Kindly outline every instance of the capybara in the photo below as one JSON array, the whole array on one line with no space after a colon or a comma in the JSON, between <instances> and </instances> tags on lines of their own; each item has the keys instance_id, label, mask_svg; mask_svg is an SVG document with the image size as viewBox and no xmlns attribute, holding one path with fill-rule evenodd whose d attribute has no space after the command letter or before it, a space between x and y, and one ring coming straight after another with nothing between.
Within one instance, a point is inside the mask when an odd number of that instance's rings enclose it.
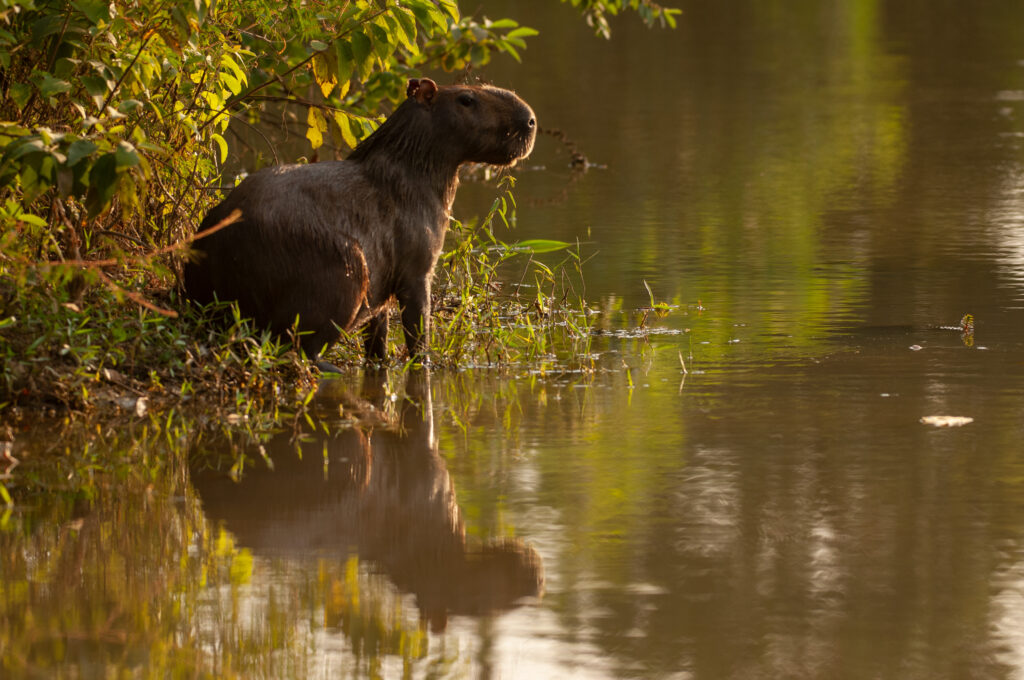
<instances>
[{"instance_id":1,"label":"capybara","mask_svg":"<svg viewBox=\"0 0 1024 680\"><path fill-rule=\"evenodd\" d=\"M528 155L534 144L537 123L532 109L513 92L490 86L437 86L433 80L409 79L406 99L376 131L358 145L346 160L266 168L247 177L203 219L199 231L218 224L238 208L242 217L222 229L197 240L182 272L185 297L204 305L214 300L236 301L242 315L282 336L298 322L301 348L313 361L339 337L339 329L349 331L365 326L364 347L368 361L385 359L389 302L397 298L409 356L423 360L429 339L431 278L443 244L458 183L457 169L467 161L507 166ZM322 361L321 368L334 368Z\"/></svg>"}]
</instances>

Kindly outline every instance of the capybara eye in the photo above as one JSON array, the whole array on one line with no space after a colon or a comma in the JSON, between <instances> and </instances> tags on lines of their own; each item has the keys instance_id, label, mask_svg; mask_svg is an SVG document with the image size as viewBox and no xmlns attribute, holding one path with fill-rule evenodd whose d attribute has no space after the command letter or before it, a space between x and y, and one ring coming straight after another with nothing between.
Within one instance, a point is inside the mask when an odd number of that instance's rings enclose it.
<instances>
[{"instance_id":1,"label":"capybara eye","mask_svg":"<svg viewBox=\"0 0 1024 680\"><path fill-rule=\"evenodd\" d=\"M458 101L462 106L469 107L474 105L475 99L472 94L468 93L461 93L458 97Z\"/></svg>"}]
</instances>

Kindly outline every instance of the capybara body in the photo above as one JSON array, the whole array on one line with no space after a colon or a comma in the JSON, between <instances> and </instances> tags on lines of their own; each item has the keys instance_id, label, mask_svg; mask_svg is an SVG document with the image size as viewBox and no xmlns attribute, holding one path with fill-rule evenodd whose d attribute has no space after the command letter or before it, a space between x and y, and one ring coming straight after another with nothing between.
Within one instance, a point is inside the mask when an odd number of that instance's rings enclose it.
<instances>
[{"instance_id":1,"label":"capybara body","mask_svg":"<svg viewBox=\"0 0 1024 680\"><path fill-rule=\"evenodd\" d=\"M422 358L428 346L431 276L443 244L458 183L458 167L467 161L508 166L531 152L537 127L532 109L513 92L489 86L438 86L429 79L410 79L407 100L345 160L268 168L248 177L202 220L200 232L221 222L236 209L242 211L239 220L195 242L193 255L183 268L185 297L204 305L216 299L237 302L242 315L283 336L298 322L301 349L313 360L339 337L339 329L349 331L366 325L364 344L368 360L385 358L389 301L397 298L410 357Z\"/></svg>"}]
</instances>

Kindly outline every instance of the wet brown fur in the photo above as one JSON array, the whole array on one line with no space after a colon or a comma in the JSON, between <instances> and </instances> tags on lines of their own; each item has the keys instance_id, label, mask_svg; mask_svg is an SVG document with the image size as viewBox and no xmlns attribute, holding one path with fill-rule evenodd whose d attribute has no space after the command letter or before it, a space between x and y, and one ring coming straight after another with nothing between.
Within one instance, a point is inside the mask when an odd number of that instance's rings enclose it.
<instances>
[{"instance_id":1,"label":"wet brown fur","mask_svg":"<svg viewBox=\"0 0 1024 680\"><path fill-rule=\"evenodd\" d=\"M182 271L186 297L203 305L214 300L237 301L242 314L279 334L287 333L298 316L302 350L313 359L338 339L338 328L348 331L364 326L367 359L382 360L386 354L387 312L390 299L398 299L409 355L421 358L427 348L432 273L443 244L458 183L457 168L466 161L508 166L531 152L537 127L532 109L512 92L487 86L438 86L430 79L410 79L407 100L344 161L267 168L248 177L205 217L199 231L216 224L238 207L243 212L240 220L194 243L194 255Z\"/></svg>"}]
</instances>

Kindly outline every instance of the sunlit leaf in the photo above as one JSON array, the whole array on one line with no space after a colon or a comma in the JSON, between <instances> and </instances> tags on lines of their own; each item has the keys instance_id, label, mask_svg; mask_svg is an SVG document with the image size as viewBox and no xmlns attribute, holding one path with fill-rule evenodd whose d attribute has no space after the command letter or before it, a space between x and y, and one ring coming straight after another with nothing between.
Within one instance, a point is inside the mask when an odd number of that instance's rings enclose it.
<instances>
[{"instance_id":1,"label":"sunlit leaf","mask_svg":"<svg viewBox=\"0 0 1024 680\"><path fill-rule=\"evenodd\" d=\"M493 29L514 28L518 26L518 22L508 18L491 21L492 20L486 20L484 25L489 29Z\"/></svg>"},{"instance_id":2,"label":"sunlit leaf","mask_svg":"<svg viewBox=\"0 0 1024 680\"><path fill-rule=\"evenodd\" d=\"M353 149L357 146L358 141L351 128L351 120L349 116L343 112L337 112L334 116L335 122L345 143Z\"/></svg>"},{"instance_id":3,"label":"sunlit leaf","mask_svg":"<svg viewBox=\"0 0 1024 680\"><path fill-rule=\"evenodd\" d=\"M398 36L404 48L414 54L419 52L416 42L417 33L415 17L411 11L404 7L397 7L392 14L399 25Z\"/></svg>"},{"instance_id":4,"label":"sunlit leaf","mask_svg":"<svg viewBox=\"0 0 1024 680\"><path fill-rule=\"evenodd\" d=\"M542 253L551 252L564 249L569 247L573 244L566 242L557 240L537 239L531 239L529 240L524 240L511 244L510 247L518 249L527 250L534 253Z\"/></svg>"},{"instance_id":5,"label":"sunlit leaf","mask_svg":"<svg viewBox=\"0 0 1024 680\"><path fill-rule=\"evenodd\" d=\"M518 27L513 30L508 32L504 37L509 40L516 39L520 39L539 35L539 31L528 27Z\"/></svg>"},{"instance_id":6,"label":"sunlit leaf","mask_svg":"<svg viewBox=\"0 0 1024 680\"><path fill-rule=\"evenodd\" d=\"M226 141L222 135L217 133L211 134L211 139L217 144L219 152L219 161L222 163L226 162L228 154L228 146Z\"/></svg>"},{"instance_id":7,"label":"sunlit leaf","mask_svg":"<svg viewBox=\"0 0 1024 680\"><path fill-rule=\"evenodd\" d=\"M338 84L337 71L337 62L328 58L326 52L320 52L315 54L312 60L312 69L316 80L324 97L328 97Z\"/></svg>"},{"instance_id":8,"label":"sunlit leaf","mask_svg":"<svg viewBox=\"0 0 1024 680\"><path fill-rule=\"evenodd\" d=\"M307 131L305 136L310 142L313 149L316 149L323 145L323 135L327 130L327 123L322 111L316 107L310 107L307 118Z\"/></svg>"}]
</instances>

